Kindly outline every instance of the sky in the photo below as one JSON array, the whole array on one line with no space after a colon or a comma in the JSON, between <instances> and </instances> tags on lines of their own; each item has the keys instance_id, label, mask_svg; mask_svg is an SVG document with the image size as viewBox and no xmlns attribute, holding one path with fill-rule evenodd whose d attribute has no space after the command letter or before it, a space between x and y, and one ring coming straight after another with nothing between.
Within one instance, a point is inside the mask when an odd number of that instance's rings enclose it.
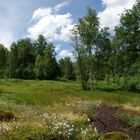
<instances>
[{"instance_id":1,"label":"sky","mask_svg":"<svg viewBox=\"0 0 140 140\"><path fill-rule=\"evenodd\" d=\"M111 33L115 26L119 25L119 14L123 12L125 8L126 9L131 9L134 3L135 5L136 0L0 0L0 43L9 49L12 42L16 41L19 39L29 37L33 40L35 40L39 34L43 34L46 38L48 42L53 42L56 47L55 49L57 53L57 58L72 57L72 52L73 48L72 48L70 39L71 35L71 30L78 21L78 18L86 15L87 11L87 7L90 7L96 10L98 18L99 18L101 27L109 27Z\"/></svg>"}]
</instances>

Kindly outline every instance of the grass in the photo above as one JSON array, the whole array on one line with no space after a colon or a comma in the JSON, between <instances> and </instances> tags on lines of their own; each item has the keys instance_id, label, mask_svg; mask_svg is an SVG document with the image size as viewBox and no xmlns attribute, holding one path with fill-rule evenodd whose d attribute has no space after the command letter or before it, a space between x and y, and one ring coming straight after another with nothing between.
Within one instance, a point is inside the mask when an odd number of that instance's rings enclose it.
<instances>
[{"instance_id":1,"label":"grass","mask_svg":"<svg viewBox=\"0 0 140 140\"><path fill-rule=\"evenodd\" d=\"M37 105L48 105L60 103L70 102L74 100L84 100L101 101L107 104L113 105L130 104L134 106L140 106L140 101L139 103L140 95L138 94L130 93L123 91L114 91L110 92L97 90L92 92L90 91L85 91L81 90L80 84L77 82L69 82L49 81L36 81L28 80L30 81L22 80L1 80L0 83L0 96L3 97L3 95L6 99L11 100L17 103L18 104Z\"/></svg>"},{"instance_id":2,"label":"grass","mask_svg":"<svg viewBox=\"0 0 140 140\"><path fill-rule=\"evenodd\" d=\"M102 104L106 104L112 106L122 106L133 109L136 108L140 108L140 94L130 93L123 91L119 91L114 84L110 87L107 87L107 84L104 82L99 83L97 90L93 91L94 92L88 91L83 91L80 86L79 82L75 82L67 81L69 82L57 81L50 81L28 80L6 79L0 79L0 112L10 112L14 114L16 120L5 122L0 123L0 136L5 140L8 138L12 140L18 139L25 140L29 139L29 138L37 140L41 139L42 140L47 138L48 139L58 138L63 139L67 139L69 135L65 129L65 123L71 126L72 125L75 129L72 131L71 138L75 135L77 140L79 136L79 140L84 139L88 137L93 139L99 137L98 132L94 132L92 127L95 127L89 124L90 120L94 115L95 111L95 105L102 103ZM51 114L50 116L46 116L49 117L44 119L51 119L46 121L41 117L45 114ZM60 118L58 117L52 121L48 125L48 121L52 120L53 116L61 116ZM59 134L53 122L58 122L57 127L60 132ZM61 134L65 133L63 138ZM64 121L64 125L60 123ZM112 89L110 90L103 90L105 89ZM68 128L71 130L72 128Z\"/></svg>"},{"instance_id":3,"label":"grass","mask_svg":"<svg viewBox=\"0 0 140 140\"><path fill-rule=\"evenodd\" d=\"M118 132L107 132L109 133L105 134L103 140L131 140L128 135Z\"/></svg>"},{"instance_id":4,"label":"grass","mask_svg":"<svg viewBox=\"0 0 140 140\"><path fill-rule=\"evenodd\" d=\"M140 117L138 116L134 116L127 114L123 114L119 117L121 122L133 128L137 128L140 127Z\"/></svg>"}]
</instances>

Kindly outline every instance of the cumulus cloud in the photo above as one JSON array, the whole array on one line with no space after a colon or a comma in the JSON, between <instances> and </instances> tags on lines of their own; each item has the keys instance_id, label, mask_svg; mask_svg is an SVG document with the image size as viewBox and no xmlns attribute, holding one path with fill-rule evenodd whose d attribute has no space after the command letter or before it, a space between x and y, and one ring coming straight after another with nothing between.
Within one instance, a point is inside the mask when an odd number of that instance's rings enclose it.
<instances>
[{"instance_id":1,"label":"cumulus cloud","mask_svg":"<svg viewBox=\"0 0 140 140\"><path fill-rule=\"evenodd\" d=\"M59 51L62 45L60 44L58 45L56 45L55 50L57 53Z\"/></svg>"},{"instance_id":2,"label":"cumulus cloud","mask_svg":"<svg viewBox=\"0 0 140 140\"><path fill-rule=\"evenodd\" d=\"M1 31L0 39L0 43L4 45L5 47L9 49L11 44L13 41L14 40L13 35L11 32L3 31Z\"/></svg>"},{"instance_id":3,"label":"cumulus cloud","mask_svg":"<svg viewBox=\"0 0 140 140\"><path fill-rule=\"evenodd\" d=\"M98 13L98 16L100 20L102 28L103 27L110 27L111 30L113 30L115 26L119 24L120 16L119 16L125 9L129 9L132 8L136 1L137 0L122 0L124 1L120 0L102 0L102 4L105 8L104 10Z\"/></svg>"},{"instance_id":4,"label":"cumulus cloud","mask_svg":"<svg viewBox=\"0 0 140 140\"><path fill-rule=\"evenodd\" d=\"M34 12L32 16L32 20L38 19L42 17L50 15L52 11L51 8L40 8L35 11Z\"/></svg>"},{"instance_id":5,"label":"cumulus cloud","mask_svg":"<svg viewBox=\"0 0 140 140\"><path fill-rule=\"evenodd\" d=\"M63 7L68 5L68 1L64 1L66 2L63 2L55 6L54 10L57 12L62 8L63 8Z\"/></svg>"},{"instance_id":6,"label":"cumulus cloud","mask_svg":"<svg viewBox=\"0 0 140 140\"><path fill-rule=\"evenodd\" d=\"M59 56L63 58L68 57L72 57L73 54L69 51L67 50L62 50L59 54Z\"/></svg>"},{"instance_id":7,"label":"cumulus cloud","mask_svg":"<svg viewBox=\"0 0 140 140\"><path fill-rule=\"evenodd\" d=\"M28 28L27 33L28 31L28 36L32 38L36 39L39 34L43 34L49 41L59 41L68 42L70 41L71 33L72 28L73 30L74 25L71 13L59 14L56 12L56 8L58 12L58 8L59 9L63 6L67 4L63 3L61 4L56 6L55 9L48 7L50 8L40 8L34 11L33 15L32 16L32 20L35 21L35 24Z\"/></svg>"}]
</instances>

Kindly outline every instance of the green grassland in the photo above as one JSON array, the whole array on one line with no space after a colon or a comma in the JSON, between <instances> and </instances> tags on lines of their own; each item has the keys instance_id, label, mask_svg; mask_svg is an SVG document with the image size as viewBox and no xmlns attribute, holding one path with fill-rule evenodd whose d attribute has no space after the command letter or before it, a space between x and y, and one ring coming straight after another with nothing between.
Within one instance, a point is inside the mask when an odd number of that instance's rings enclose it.
<instances>
[{"instance_id":1,"label":"green grassland","mask_svg":"<svg viewBox=\"0 0 140 140\"><path fill-rule=\"evenodd\" d=\"M92 92L90 91L83 91L80 86L79 82L63 81L48 81L26 80L4 79L0 79L0 112L12 112L16 118L13 120L0 122L0 139L7 140L5 139L16 140L21 139L25 140L31 139L35 140L54 139L83 139L87 140L99 137L97 130L92 128L95 126L90 126L89 121L90 116L95 114L94 107L99 104L105 104L110 106L129 107L127 108L137 109L137 111L140 111L140 94L133 93L129 93L125 91L119 91L114 84L109 87L108 88L106 82L99 83L98 89ZM66 131L64 124L67 124L72 128ZM56 128L54 125L53 121L59 124L55 130L52 131L52 128ZM63 120L65 123L60 125L60 121L62 124ZM71 130L71 134L66 133Z\"/></svg>"},{"instance_id":2,"label":"green grassland","mask_svg":"<svg viewBox=\"0 0 140 140\"><path fill-rule=\"evenodd\" d=\"M0 96L10 101L12 101L18 104L35 105L49 105L57 103L63 103L70 102L74 100L84 100L97 101L101 101L108 104L118 105L125 104L130 104L134 106L140 106L140 94L131 93L129 92L116 90L103 91L103 89L107 87L105 83L102 83L102 85L98 85L101 87L101 91L100 89L90 92L92 91L83 91L80 86L81 85L77 82L70 82L50 81L39 81L27 80L29 81L23 80L4 80L4 79L0 81ZM115 85L114 88L115 89Z\"/></svg>"}]
</instances>

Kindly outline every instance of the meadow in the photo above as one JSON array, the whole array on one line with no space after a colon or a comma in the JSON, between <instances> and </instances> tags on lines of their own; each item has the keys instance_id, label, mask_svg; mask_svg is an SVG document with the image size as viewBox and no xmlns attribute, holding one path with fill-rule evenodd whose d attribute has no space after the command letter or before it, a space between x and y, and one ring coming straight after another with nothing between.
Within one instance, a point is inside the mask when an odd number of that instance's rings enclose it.
<instances>
[{"instance_id":1,"label":"meadow","mask_svg":"<svg viewBox=\"0 0 140 140\"><path fill-rule=\"evenodd\" d=\"M115 84L108 87L105 82L100 82L97 89L93 91L83 91L80 86L80 82L66 81L51 81L27 80L5 79L1 79L0 82L0 139L5 140L39 140L54 139L58 140L73 139L85 140L96 139L105 139L103 133L98 130L92 120L96 114L96 108L101 106L105 106L122 109L128 112L139 114L140 112L140 93L132 93L125 91L118 90ZM140 125L140 118L136 115L136 122L133 116L133 122L130 116L127 120L120 116L122 121L129 124L133 124L138 128ZM127 137L123 136L127 139Z\"/></svg>"}]
</instances>

